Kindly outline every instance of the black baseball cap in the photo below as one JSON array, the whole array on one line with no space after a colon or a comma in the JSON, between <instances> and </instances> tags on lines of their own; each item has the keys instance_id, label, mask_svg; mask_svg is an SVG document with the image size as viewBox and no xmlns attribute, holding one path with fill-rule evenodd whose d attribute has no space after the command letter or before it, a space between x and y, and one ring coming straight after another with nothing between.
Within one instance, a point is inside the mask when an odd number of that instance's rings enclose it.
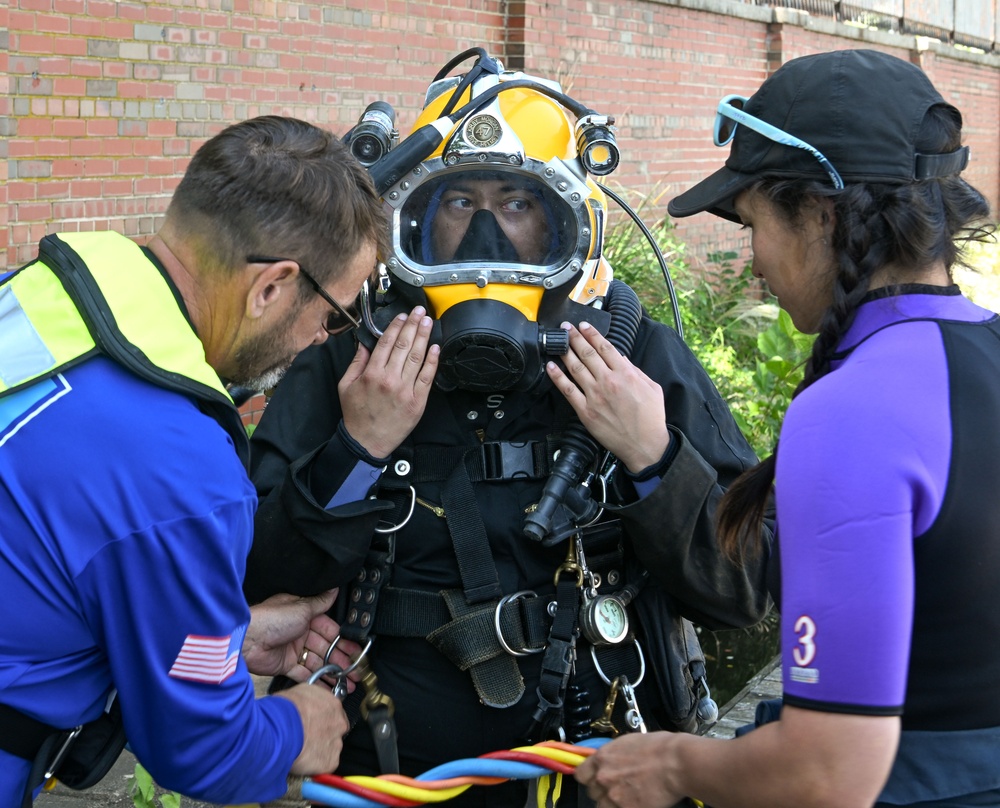
<instances>
[{"instance_id":1,"label":"black baseball cap","mask_svg":"<svg viewBox=\"0 0 1000 808\"><path fill-rule=\"evenodd\" d=\"M968 163L968 146L946 155L918 155L915 140L928 110L937 104L946 106L960 127L962 120L959 110L945 101L920 68L899 58L876 51L858 49L819 53L790 60L769 77L742 107L745 112L802 141L822 154L845 182L869 182L901 184L958 173ZM682 218L705 210L736 222L740 221L733 208L733 197L761 178L830 178L830 173L812 152L776 142L742 124L737 127L726 165L668 203L669 215Z\"/></svg>"}]
</instances>

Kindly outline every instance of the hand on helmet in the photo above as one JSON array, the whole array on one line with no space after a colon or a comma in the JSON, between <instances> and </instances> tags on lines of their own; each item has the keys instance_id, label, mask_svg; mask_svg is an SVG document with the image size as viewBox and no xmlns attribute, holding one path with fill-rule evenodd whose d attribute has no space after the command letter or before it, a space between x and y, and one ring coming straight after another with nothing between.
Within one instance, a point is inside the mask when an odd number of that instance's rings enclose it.
<instances>
[{"instance_id":1,"label":"hand on helmet","mask_svg":"<svg viewBox=\"0 0 1000 808\"><path fill-rule=\"evenodd\" d=\"M660 461L669 443L662 388L625 357L591 325L585 322L578 328L563 323L570 334L570 349L563 359L568 375L553 362L547 363L546 370L556 387L567 399L592 437L614 454L634 474Z\"/></svg>"},{"instance_id":2,"label":"hand on helmet","mask_svg":"<svg viewBox=\"0 0 1000 808\"><path fill-rule=\"evenodd\" d=\"M349 434L374 457L385 457L391 454L409 434L422 417L438 365L440 348L430 345L432 322L422 307L418 306L408 315L398 315L387 327L372 351L360 345L354 359L338 385L338 391L343 410L344 426Z\"/></svg>"}]
</instances>

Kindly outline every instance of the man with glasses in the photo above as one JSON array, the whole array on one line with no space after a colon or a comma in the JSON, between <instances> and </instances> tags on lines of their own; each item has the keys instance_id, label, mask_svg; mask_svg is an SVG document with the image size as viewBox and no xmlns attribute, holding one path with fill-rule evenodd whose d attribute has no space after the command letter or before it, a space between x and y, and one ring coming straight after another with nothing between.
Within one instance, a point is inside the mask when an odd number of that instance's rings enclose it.
<instances>
[{"instance_id":1,"label":"man with glasses","mask_svg":"<svg viewBox=\"0 0 1000 808\"><path fill-rule=\"evenodd\" d=\"M301 681L308 677L305 624L330 606L332 593L309 603L286 596L248 630L251 614L240 590L258 501L245 470L249 452L244 427L227 389L234 384L260 390L273 386L300 350L358 322L354 302L375 264L384 218L370 178L337 138L309 123L269 115L230 126L198 149L174 195L161 228L145 248L115 233L71 233L43 238L37 260L0 278L0 590L4 614L17 614L0 640L0 805L26 805L49 774L77 788L97 781L118 756L126 734L132 750L161 786L216 804L270 801L285 794L288 776L335 769L347 724L342 706L328 689L305 684L257 701L247 664L262 674L286 673ZM298 630L273 637L274 616L295 611ZM88 759L83 753L103 731L105 751Z\"/></svg>"}]
</instances>

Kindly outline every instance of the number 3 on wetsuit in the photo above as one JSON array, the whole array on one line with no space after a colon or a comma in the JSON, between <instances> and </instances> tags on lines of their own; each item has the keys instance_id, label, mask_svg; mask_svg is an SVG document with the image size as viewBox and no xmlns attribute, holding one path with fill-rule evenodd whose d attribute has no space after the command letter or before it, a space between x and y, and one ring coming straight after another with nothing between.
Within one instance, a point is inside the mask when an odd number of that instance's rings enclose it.
<instances>
[{"instance_id":1,"label":"number 3 on wetsuit","mask_svg":"<svg viewBox=\"0 0 1000 808\"><path fill-rule=\"evenodd\" d=\"M794 631L798 636L798 646L793 649L793 657L796 664L801 667L808 667L815 657L816 647L813 639L816 632L816 625L810 617L803 615L798 618L794 626Z\"/></svg>"}]
</instances>

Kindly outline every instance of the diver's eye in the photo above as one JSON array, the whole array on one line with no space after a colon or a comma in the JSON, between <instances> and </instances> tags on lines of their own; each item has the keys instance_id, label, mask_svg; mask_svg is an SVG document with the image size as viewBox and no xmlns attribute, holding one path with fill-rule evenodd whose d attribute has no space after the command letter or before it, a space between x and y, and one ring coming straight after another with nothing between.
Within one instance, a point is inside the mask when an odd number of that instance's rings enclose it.
<instances>
[{"instance_id":1,"label":"diver's eye","mask_svg":"<svg viewBox=\"0 0 1000 808\"><path fill-rule=\"evenodd\" d=\"M471 199L464 197L452 197L444 200L442 205L453 211L467 211L473 209L474 205Z\"/></svg>"},{"instance_id":2,"label":"diver's eye","mask_svg":"<svg viewBox=\"0 0 1000 808\"><path fill-rule=\"evenodd\" d=\"M504 201L502 208L505 212L512 213L519 213L526 212L530 207L530 202L524 198L516 198Z\"/></svg>"}]
</instances>

